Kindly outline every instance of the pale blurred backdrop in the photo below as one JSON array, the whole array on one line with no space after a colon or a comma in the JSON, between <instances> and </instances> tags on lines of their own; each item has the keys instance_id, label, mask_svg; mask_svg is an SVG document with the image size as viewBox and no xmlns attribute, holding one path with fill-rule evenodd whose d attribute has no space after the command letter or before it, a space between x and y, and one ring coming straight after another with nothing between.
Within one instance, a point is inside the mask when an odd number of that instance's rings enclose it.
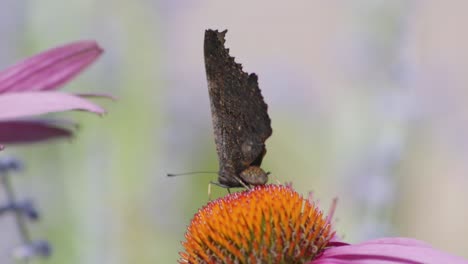
<instances>
[{"instance_id":1,"label":"pale blurred backdrop","mask_svg":"<svg viewBox=\"0 0 468 264\"><path fill-rule=\"evenodd\" d=\"M282 1L177 1L43 0L39 1L3 0L0 12L0 67L4 68L20 59L56 45L79 39L96 39L106 51L99 61L64 89L76 92L107 92L119 98L117 102L99 101L109 112L104 118L82 113L63 113L55 116L77 120L81 126L74 140L24 146L9 146L0 155L20 157L26 165L25 171L13 177L14 184L21 197L32 197L42 213L41 222L29 226L34 238L48 239L55 251L50 259L39 263L173 263L177 260L186 227L195 212L208 201L207 186L217 175L197 175L167 179L166 173L218 169L213 136L202 48L204 29L228 29L226 46L247 71L256 73L272 119L273 135L267 142L268 152L262 166L282 182L291 182L303 195L312 190L326 211L333 197L339 197L335 228L348 243L384 236L407 236L427 241L438 248L468 258L468 140L468 1L374 1ZM19 241L12 218L2 217L0 221L0 263L10 263L9 252ZM214 196L224 195L227 190L215 188Z\"/></svg>"}]
</instances>

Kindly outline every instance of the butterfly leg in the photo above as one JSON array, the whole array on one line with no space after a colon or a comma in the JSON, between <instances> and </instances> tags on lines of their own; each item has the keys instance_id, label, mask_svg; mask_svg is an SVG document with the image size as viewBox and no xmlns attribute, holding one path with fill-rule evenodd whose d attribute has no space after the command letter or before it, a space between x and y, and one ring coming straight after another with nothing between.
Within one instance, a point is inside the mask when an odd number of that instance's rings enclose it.
<instances>
[{"instance_id":1,"label":"butterfly leg","mask_svg":"<svg viewBox=\"0 0 468 264\"><path fill-rule=\"evenodd\" d=\"M268 176L272 176L273 177L276 183L276 184L281 185L281 183L278 178L273 175L270 174L272 173L268 172L267 173Z\"/></svg>"},{"instance_id":2,"label":"butterfly leg","mask_svg":"<svg viewBox=\"0 0 468 264\"><path fill-rule=\"evenodd\" d=\"M247 185L243 180L242 182L242 179L236 176L234 176L237 181L245 188L249 190L251 189L251 187Z\"/></svg>"},{"instance_id":3,"label":"butterfly leg","mask_svg":"<svg viewBox=\"0 0 468 264\"><path fill-rule=\"evenodd\" d=\"M208 189L209 190L208 193L211 201L210 193L211 195L211 184L227 189L228 193L231 194L231 190L230 192L231 187L228 186L220 183L219 182L215 182L211 181L208 186L209 186Z\"/></svg>"},{"instance_id":4,"label":"butterfly leg","mask_svg":"<svg viewBox=\"0 0 468 264\"><path fill-rule=\"evenodd\" d=\"M208 200L211 201L212 200L211 197L211 181L208 185Z\"/></svg>"},{"instance_id":5,"label":"butterfly leg","mask_svg":"<svg viewBox=\"0 0 468 264\"><path fill-rule=\"evenodd\" d=\"M222 184L218 182L209 181L211 182L209 183L220 187L223 188L229 189L230 187L226 185Z\"/></svg>"},{"instance_id":6,"label":"butterfly leg","mask_svg":"<svg viewBox=\"0 0 468 264\"><path fill-rule=\"evenodd\" d=\"M214 185L220 186L218 187L226 188L229 194L231 194L230 188L228 186L220 184L221 183L215 182L210 182L208 185L208 195L209 201L213 200L211 198L211 187L212 183Z\"/></svg>"}]
</instances>

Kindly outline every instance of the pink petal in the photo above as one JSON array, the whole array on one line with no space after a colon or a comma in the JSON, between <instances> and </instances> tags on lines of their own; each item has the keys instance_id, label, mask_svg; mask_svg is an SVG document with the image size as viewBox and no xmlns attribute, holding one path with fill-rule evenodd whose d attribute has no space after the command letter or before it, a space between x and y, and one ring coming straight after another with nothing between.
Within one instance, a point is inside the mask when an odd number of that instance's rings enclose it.
<instances>
[{"instance_id":1,"label":"pink petal","mask_svg":"<svg viewBox=\"0 0 468 264\"><path fill-rule=\"evenodd\" d=\"M431 264L447 263L456 264L468 264L468 260L463 259L437 250L430 247L426 243L411 239L397 238L384 238L353 245L343 246L326 249L321 257L309 263L318 264L332 263L337 264L345 263L374 264L384 264L397 263L414 264L418 263Z\"/></svg>"},{"instance_id":2,"label":"pink petal","mask_svg":"<svg viewBox=\"0 0 468 264\"><path fill-rule=\"evenodd\" d=\"M360 243L361 245L364 244L388 244L405 245L409 246L426 247L432 247L431 245L425 242L418 240L410 238L398 237L389 237L385 238L380 238L367 241Z\"/></svg>"},{"instance_id":3,"label":"pink petal","mask_svg":"<svg viewBox=\"0 0 468 264\"><path fill-rule=\"evenodd\" d=\"M22 143L28 143L37 142L45 140L66 137L71 137L73 133L69 128L61 127L57 126L62 122L52 122L44 120L20 120L18 121L0 121L0 141L2 144L7 143L13 144Z\"/></svg>"},{"instance_id":4,"label":"pink petal","mask_svg":"<svg viewBox=\"0 0 468 264\"><path fill-rule=\"evenodd\" d=\"M43 114L47 113L74 110L82 110L101 114L105 113L104 109L94 104L89 101L73 95L59 92L24 92L22 93L11 93L0 95L0 120L16 119L18 118Z\"/></svg>"},{"instance_id":5,"label":"pink petal","mask_svg":"<svg viewBox=\"0 0 468 264\"><path fill-rule=\"evenodd\" d=\"M41 53L27 59L5 70L0 72L0 93L13 92L47 90L56 89L74 77L95 60L102 52L102 50L95 41L79 41L73 43L57 47Z\"/></svg>"}]
</instances>

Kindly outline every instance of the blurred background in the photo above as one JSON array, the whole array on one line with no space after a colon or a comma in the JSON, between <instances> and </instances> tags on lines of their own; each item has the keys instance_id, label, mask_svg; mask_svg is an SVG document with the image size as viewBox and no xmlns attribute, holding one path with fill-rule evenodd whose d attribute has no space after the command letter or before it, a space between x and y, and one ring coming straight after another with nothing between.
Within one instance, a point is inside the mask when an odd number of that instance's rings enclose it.
<instances>
[{"instance_id":1,"label":"blurred background","mask_svg":"<svg viewBox=\"0 0 468 264\"><path fill-rule=\"evenodd\" d=\"M208 201L207 186L217 175L197 175L167 179L166 173L218 169L213 136L202 48L205 28L228 29L226 46L247 71L256 73L272 119L273 135L267 142L268 153L262 166L282 182L291 182L301 194L313 191L326 211L334 196L339 198L335 227L339 235L351 243L384 236L405 236L427 241L437 248L468 258L468 224L468 39L467 1L374 1L301 1L274 3L270 1L105 1L91 0L69 1L50 0L34 1L3 0L0 12L0 67L4 68L25 57L57 45L80 39L96 39L106 51L99 61L64 89L75 92L108 92L119 98L117 102L99 101L109 112L104 118L82 113L61 113L54 117L73 119L81 124L74 140L56 141L33 145L9 146L0 155L21 158L27 167L12 179L19 196L33 198L42 215L41 221L29 226L33 237L47 239L54 247L53 257L40 263L173 263L177 260L186 227L197 210ZM2 215L0 222L0 263L10 263L9 252L19 242L13 219ZM214 197L226 194L226 189L214 188Z\"/></svg>"}]
</instances>

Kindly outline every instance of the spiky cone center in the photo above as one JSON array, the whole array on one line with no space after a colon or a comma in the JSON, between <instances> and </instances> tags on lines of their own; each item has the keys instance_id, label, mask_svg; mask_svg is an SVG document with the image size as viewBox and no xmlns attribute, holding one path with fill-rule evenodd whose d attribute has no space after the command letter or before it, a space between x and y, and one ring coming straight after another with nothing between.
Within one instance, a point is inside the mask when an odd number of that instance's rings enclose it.
<instances>
[{"instance_id":1,"label":"spiky cone center","mask_svg":"<svg viewBox=\"0 0 468 264\"><path fill-rule=\"evenodd\" d=\"M195 215L188 228L185 236L186 240L183 244L185 251L181 253L180 263L304 263L313 259L325 248L334 234L328 219L316 206L314 202L304 198L288 186L278 185L256 186L254 189L232 194L210 202Z\"/></svg>"}]
</instances>

